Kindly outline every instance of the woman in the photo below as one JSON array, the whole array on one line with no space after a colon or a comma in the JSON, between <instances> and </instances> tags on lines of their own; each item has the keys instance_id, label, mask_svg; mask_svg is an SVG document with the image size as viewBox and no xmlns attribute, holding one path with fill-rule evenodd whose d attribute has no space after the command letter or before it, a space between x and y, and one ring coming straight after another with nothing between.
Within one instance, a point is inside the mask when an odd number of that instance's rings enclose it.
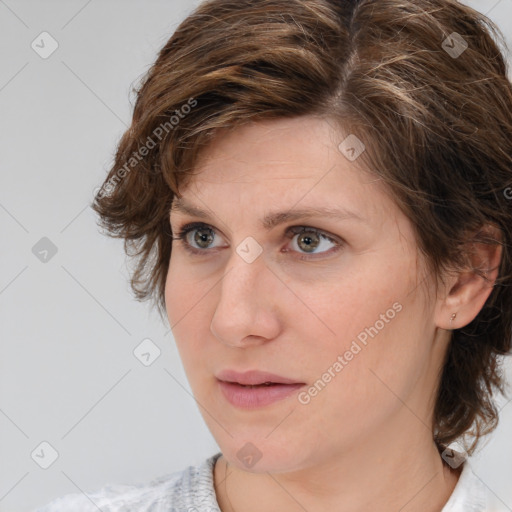
<instances>
[{"instance_id":1,"label":"woman","mask_svg":"<svg viewBox=\"0 0 512 512\"><path fill-rule=\"evenodd\" d=\"M492 393L504 388L499 366L512 347L512 88L502 53L493 38L499 31L485 16L452 0L211 0L204 3L178 27L139 87L132 125L120 141L114 165L93 205L109 234L123 238L139 260L131 283L138 299L153 298L163 316L166 311L192 390L203 417L222 451L203 462L143 486L109 486L88 495L69 495L40 510L162 510L234 512L335 510L339 512L380 511L466 512L487 510L485 486L451 443L458 441L471 456L481 438L495 428L498 419Z\"/></svg>"}]
</instances>

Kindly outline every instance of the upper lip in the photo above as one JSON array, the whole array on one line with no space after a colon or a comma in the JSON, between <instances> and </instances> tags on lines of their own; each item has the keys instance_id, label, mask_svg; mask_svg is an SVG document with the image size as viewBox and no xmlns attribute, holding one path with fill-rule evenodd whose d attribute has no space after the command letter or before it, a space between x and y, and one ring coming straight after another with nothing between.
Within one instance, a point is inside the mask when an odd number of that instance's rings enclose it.
<instances>
[{"instance_id":1,"label":"upper lip","mask_svg":"<svg viewBox=\"0 0 512 512\"><path fill-rule=\"evenodd\" d=\"M305 384L301 382L264 371L255 370L251 370L244 372L239 372L227 369L220 372L215 376L222 381L236 383L243 385L256 385L265 383L294 384Z\"/></svg>"}]
</instances>

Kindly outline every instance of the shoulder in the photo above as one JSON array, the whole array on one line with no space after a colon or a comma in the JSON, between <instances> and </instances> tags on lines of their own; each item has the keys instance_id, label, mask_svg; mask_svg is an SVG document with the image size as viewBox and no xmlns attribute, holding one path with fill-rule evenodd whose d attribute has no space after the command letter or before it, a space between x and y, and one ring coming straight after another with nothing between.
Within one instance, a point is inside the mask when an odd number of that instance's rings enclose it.
<instances>
[{"instance_id":1,"label":"shoulder","mask_svg":"<svg viewBox=\"0 0 512 512\"><path fill-rule=\"evenodd\" d=\"M471 461L466 458L463 464L461 473L456 486L451 495L449 500L441 512L503 512L511 510L490 491L487 485L477 473Z\"/></svg>"},{"instance_id":2,"label":"shoulder","mask_svg":"<svg viewBox=\"0 0 512 512\"><path fill-rule=\"evenodd\" d=\"M192 511L206 509L212 512L220 512L217 502L213 482L213 468L217 459L221 454L217 453L196 466L189 466L183 470L161 476L148 483L136 485L113 484L107 485L93 492L89 492L69 494L54 500L42 508L38 508L33 512L69 512L73 511L88 512L126 512L136 510L140 512L154 510L183 511Z\"/></svg>"}]
</instances>

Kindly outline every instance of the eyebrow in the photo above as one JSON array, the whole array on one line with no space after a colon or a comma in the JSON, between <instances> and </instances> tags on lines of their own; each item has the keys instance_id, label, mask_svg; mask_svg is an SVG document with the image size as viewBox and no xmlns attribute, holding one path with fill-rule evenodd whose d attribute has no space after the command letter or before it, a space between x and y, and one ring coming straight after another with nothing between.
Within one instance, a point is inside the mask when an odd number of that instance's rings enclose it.
<instances>
[{"instance_id":1,"label":"eyebrow","mask_svg":"<svg viewBox=\"0 0 512 512\"><path fill-rule=\"evenodd\" d=\"M276 226L284 223L306 218L316 218L320 217L341 220L345 220L350 219L365 222L363 218L354 212L346 209L337 209L325 207L309 207L311 208L295 209L278 212L272 212L265 215L261 222L262 227L266 230L271 230ZM182 198L176 198L171 207L171 212L175 211L204 219L212 218L212 215L206 211L189 203Z\"/></svg>"}]
</instances>

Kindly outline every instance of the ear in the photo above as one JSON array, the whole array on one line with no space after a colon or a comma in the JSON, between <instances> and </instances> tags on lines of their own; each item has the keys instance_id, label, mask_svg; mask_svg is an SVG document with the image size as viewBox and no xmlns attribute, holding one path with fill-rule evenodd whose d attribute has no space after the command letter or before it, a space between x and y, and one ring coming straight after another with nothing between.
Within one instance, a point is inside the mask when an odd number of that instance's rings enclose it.
<instances>
[{"instance_id":1,"label":"ear","mask_svg":"<svg viewBox=\"0 0 512 512\"><path fill-rule=\"evenodd\" d=\"M470 240L467 245L468 257L468 267L450 275L443 290L438 299L435 320L438 327L448 330L461 328L473 321L483 307L491 292L498 276L502 253L501 238L501 231L495 226L489 224L482 227Z\"/></svg>"}]
</instances>

